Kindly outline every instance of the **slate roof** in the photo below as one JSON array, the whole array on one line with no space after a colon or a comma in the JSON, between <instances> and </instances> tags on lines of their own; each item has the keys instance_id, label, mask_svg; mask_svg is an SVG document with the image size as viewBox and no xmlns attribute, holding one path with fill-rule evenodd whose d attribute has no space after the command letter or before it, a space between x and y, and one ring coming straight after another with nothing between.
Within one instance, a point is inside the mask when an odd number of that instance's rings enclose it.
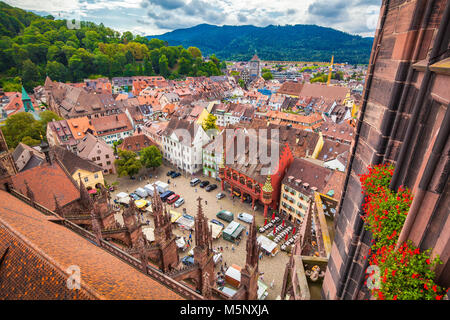
<instances>
[{"instance_id":1,"label":"slate roof","mask_svg":"<svg viewBox=\"0 0 450 320\"><path fill-rule=\"evenodd\" d=\"M110 300L135 299L169 299L174 300L183 299L180 295L156 281L84 238L61 225L50 221L48 217L5 191L0 190L0 258L6 252L0 268L0 299L106 299ZM79 266L81 273L81 290L68 289L66 282L69 276L67 269L73 265Z\"/></svg>"},{"instance_id":2,"label":"slate roof","mask_svg":"<svg viewBox=\"0 0 450 320\"><path fill-rule=\"evenodd\" d=\"M88 160L82 158L76 155L70 151L64 148L57 146L53 146L51 149L51 154L54 154L61 162L64 166L67 171L72 175L79 169L94 173L94 172L103 171L102 167L101 167L94 163Z\"/></svg>"}]
</instances>

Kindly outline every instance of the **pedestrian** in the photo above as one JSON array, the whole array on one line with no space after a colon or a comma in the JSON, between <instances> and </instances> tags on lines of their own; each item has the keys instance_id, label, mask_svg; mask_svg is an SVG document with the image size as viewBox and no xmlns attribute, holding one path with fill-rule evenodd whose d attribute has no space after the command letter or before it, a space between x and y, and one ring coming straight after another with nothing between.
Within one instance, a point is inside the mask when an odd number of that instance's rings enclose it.
<instances>
[{"instance_id":1,"label":"pedestrian","mask_svg":"<svg viewBox=\"0 0 450 320\"><path fill-rule=\"evenodd\" d=\"M262 281L264 281L264 276L262 274L260 277L261 282Z\"/></svg>"},{"instance_id":2,"label":"pedestrian","mask_svg":"<svg viewBox=\"0 0 450 320\"><path fill-rule=\"evenodd\" d=\"M259 259L262 260L262 257L263 255L261 251L259 254Z\"/></svg>"},{"instance_id":3,"label":"pedestrian","mask_svg":"<svg viewBox=\"0 0 450 320\"><path fill-rule=\"evenodd\" d=\"M233 244L231 248L232 250L233 253L235 250L235 248Z\"/></svg>"},{"instance_id":4,"label":"pedestrian","mask_svg":"<svg viewBox=\"0 0 450 320\"><path fill-rule=\"evenodd\" d=\"M228 250L228 246L227 244L225 249Z\"/></svg>"},{"instance_id":5,"label":"pedestrian","mask_svg":"<svg viewBox=\"0 0 450 320\"><path fill-rule=\"evenodd\" d=\"M174 183L174 187L176 187L176 183Z\"/></svg>"},{"instance_id":6,"label":"pedestrian","mask_svg":"<svg viewBox=\"0 0 450 320\"><path fill-rule=\"evenodd\" d=\"M197 188L193 189L195 190L195 193L197 193Z\"/></svg>"},{"instance_id":7,"label":"pedestrian","mask_svg":"<svg viewBox=\"0 0 450 320\"><path fill-rule=\"evenodd\" d=\"M274 285L274 279L273 279L270 285L270 288L273 289Z\"/></svg>"},{"instance_id":8,"label":"pedestrian","mask_svg":"<svg viewBox=\"0 0 450 320\"><path fill-rule=\"evenodd\" d=\"M205 200L205 205L207 205L207 200Z\"/></svg>"}]
</instances>

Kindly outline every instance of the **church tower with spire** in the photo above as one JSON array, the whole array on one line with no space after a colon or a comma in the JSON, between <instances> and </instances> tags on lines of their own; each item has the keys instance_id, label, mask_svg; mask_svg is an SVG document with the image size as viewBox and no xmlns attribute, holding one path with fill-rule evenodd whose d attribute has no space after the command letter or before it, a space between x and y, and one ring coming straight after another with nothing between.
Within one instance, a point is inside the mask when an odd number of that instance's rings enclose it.
<instances>
[{"instance_id":1,"label":"church tower with spire","mask_svg":"<svg viewBox=\"0 0 450 320\"><path fill-rule=\"evenodd\" d=\"M203 212L201 201L201 197L197 198L198 204L198 212L195 218L195 243L196 245L194 249L194 260L198 265L200 269L200 281L204 281L205 277L203 275L207 272L210 276L206 279L209 279L209 285L213 286L215 281L214 276L214 262L213 258L214 254L212 248L212 231L208 224L208 220L205 216ZM199 283L197 287L201 288L203 287L203 283Z\"/></svg>"},{"instance_id":2,"label":"church tower with spire","mask_svg":"<svg viewBox=\"0 0 450 320\"><path fill-rule=\"evenodd\" d=\"M238 299L251 300L258 300L257 290L258 292L258 279L259 271L258 267L260 247L257 241L257 230L254 218L250 227L249 233L246 245L246 263L245 267L241 270L241 284L237 294Z\"/></svg>"},{"instance_id":3,"label":"church tower with spire","mask_svg":"<svg viewBox=\"0 0 450 320\"><path fill-rule=\"evenodd\" d=\"M154 189L155 191L152 200L152 209L154 217L154 229L155 243L159 248L160 254L159 252L160 268L165 272L166 272L177 266L179 262L179 259L176 242L176 237L172 231L171 217L167 209L163 204L155 184Z\"/></svg>"}]
</instances>

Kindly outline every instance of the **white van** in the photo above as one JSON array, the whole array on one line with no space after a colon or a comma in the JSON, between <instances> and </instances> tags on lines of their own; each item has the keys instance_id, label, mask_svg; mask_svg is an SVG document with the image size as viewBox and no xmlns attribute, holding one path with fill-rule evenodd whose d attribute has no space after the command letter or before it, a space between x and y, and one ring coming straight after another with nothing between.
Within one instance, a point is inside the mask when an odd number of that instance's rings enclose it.
<instances>
[{"instance_id":1,"label":"white van","mask_svg":"<svg viewBox=\"0 0 450 320\"><path fill-rule=\"evenodd\" d=\"M152 184L148 184L144 186L144 188L149 196L153 197L154 195L154 186Z\"/></svg>"},{"instance_id":2,"label":"white van","mask_svg":"<svg viewBox=\"0 0 450 320\"><path fill-rule=\"evenodd\" d=\"M161 181L158 181L154 183L156 184L156 185L159 193L161 194L169 190L169 186L168 184Z\"/></svg>"},{"instance_id":3,"label":"white van","mask_svg":"<svg viewBox=\"0 0 450 320\"><path fill-rule=\"evenodd\" d=\"M253 215L243 212L241 213L239 213L237 218L242 221L249 223L252 223L253 221Z\"/></svg>"},{"instance_id":4,"label":"white van","mask_svg":"<svg viewBox=\"0 0 450 320\"><path fill-rule=\"evenodd\" d=\"M144 198L148 196L148 195L147 191L143 188L137 188L135 191L135 193L141 197L142 198Z\"/></svg>"}]
</instances>

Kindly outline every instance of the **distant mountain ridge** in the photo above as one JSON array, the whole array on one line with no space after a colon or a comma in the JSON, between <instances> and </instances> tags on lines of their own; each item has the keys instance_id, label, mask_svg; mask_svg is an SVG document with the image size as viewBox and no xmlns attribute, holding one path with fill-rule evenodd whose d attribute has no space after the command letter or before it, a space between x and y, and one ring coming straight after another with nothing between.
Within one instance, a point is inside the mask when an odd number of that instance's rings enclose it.
<instances>
[{"instance_id":1,"label":"distant mountain ridge","mask_svg":"<svg viewBox=\"0 0 450 320\"><path fill-rule=\"evenodd\" d=\"M334 61L339 63L346 62L353 64L367 64L369 60L373 38L353 35L330 28L322 27L315 25L295 25L258 27L250 25L238 26L218 26L206 24L201 24L190 28L178 29L161 35L147 36L148 39L155 38L167 41L170 45L197 46L205 56L215 53L219 59L242 61L250 60L256 51L261 60L298 61L329 61L334 54Z\"/></svg>"}]
</instances>

